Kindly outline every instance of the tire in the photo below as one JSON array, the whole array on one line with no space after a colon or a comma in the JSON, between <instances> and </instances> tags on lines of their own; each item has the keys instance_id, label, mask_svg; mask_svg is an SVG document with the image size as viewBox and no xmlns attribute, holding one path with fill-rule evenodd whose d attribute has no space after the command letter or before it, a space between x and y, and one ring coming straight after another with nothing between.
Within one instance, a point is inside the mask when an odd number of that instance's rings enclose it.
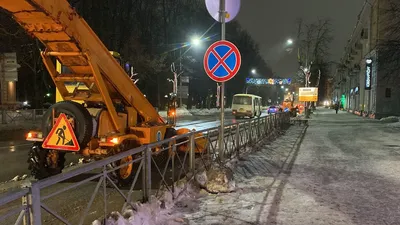
<instances>
[{"instance_id":1,"label":"tire","mask_svg":"<svg viewBox=\"0 0 400 225\"><path fill-rule=\"evenodd\" d=\"M160 153L155 156L155 160L158 165L166 164L169 158L172 153L172 149L167 149L169 150L164 150L164 151ZM164 137L164 139L167 139L173 137L177 135L177 131L173 128L167 128ZM162 145L162 149L165 149L169 147L171 143L166 143Z\"/></svg>"},{"instance_id":2,"label":"tire","mask_svg":"<svg viewBox=\"0 0 400 225\"><path fill-rule=\"evenodd\" d=\"M58 174L60 174L64 168L65 160L65 153L52 150L43 149L39 143L35 143L32 147L29 152L28 161L28 168L31 172L31 174L34 178L39 180ZM56 164L53 169L52 166L47 159L48 156L51 151L54 151L51 153L57 154L58 156Z\"/></svg>"},{"instance_id":3,"label":"tire","mask_svg":"<svg viewBox=\"0 0 400 225\"><path fill-rule=\"evenodd\" d=\"M46 112L43 117L42 122L42 128L43 136L46 137L52 129L53 124L51 123L52 115L52 110L54 109L56 118L60 113L64 113L68 117L73 117L75 122L74 131L78 142L81 148L86 147L88 143L91 139L93 131L93 124L92 117L87 110L87 109L80 104L72 101L63 101L55 104L50 107Z\"/></svg>"},{"instance_id":4,"label":"tire","mask_svg":"<svg viewBox=\"0 0 400 225\"><path fill-rule=\"evenodd\" d=\"M164 139L167 139L177 135L177 131L173 128L168 128L167 127L166 132L164 136Z\"/></svg>"},{"instance_id":5,"label":"tire","mask_svg":"<svg viewBox=\"0 0 400 225\"><path fill-rule=\"evenodd\" d=\"M118 185L119 186L123 187L130 186L139 168L140 162L141 161L134 163L133 163L121 168L117 169L114 174L114 177ZM124 140L118 147L120 152L121 152L133 149L141 146L140 142L137 140L132 140ZM127 162L135 159L139 157L141 155L133 155L122 159L112 164L113 167L117 167ZM143 167L142 170L143 172Z\"/></svg>"}]
</instances>

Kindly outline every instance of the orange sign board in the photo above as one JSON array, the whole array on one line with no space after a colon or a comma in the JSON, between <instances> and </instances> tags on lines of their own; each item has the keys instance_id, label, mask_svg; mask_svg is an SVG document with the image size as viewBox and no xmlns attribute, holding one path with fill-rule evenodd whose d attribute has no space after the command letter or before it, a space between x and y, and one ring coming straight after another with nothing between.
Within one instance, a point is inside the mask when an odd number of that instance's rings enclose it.
<instances>
[{"instance_id":1,"label":"orange sign board","mask_svg":"<svg viewBox=\"0 0 400 225\"><path fill-rule=\"evenodd\" d=\"M314 102L318 101L318 88L312 87L308 87L310 88L299 88L299 101L308 102Z\"/></svg>"},{"instance_id":2,"label":"orange sign board","mask_svg":"<svg viewBox=\"0 0 400 225\"><path fill-rule=\"evenodd\" d=\"M49 149L62 150L75 151L79 151L80 147L77 140L73 130L65 114L61 113L52 129L44 141L42 145L43 148Z\"/></svg>"},{"instance_id":3,"label":"orange sign board","mask_svg":"<svg viewBox=\"0 0 400 225\"><path fill-rule=\"evenodd\" d=\"M318 101L318 97L316 96L300 96L299 99L299 101L306 102L314 102Z\"/></svg>"}]
</instances>

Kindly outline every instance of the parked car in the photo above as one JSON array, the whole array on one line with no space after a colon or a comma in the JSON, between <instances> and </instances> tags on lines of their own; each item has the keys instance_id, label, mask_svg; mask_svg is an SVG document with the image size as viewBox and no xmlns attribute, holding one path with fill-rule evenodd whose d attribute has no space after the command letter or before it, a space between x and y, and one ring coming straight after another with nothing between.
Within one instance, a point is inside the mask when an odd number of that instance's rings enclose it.
<instances>
[{"instance_id":1,"label":"parked car","mask_svg":"<svg viewBox=\"0 0 400 225\"><path fill-rule=\"evenodd\" d=\"M270 106L267 111L268 114L278 113L279 111L279 107L275 106Z\"/></svg>"}]
</instances>

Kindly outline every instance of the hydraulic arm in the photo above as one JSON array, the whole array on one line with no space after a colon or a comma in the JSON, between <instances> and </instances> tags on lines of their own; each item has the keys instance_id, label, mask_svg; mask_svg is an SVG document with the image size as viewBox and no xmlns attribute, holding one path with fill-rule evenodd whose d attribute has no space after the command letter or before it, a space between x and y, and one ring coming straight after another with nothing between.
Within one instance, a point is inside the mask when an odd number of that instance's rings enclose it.
<instances>
[{"instance_id":1,"label":"hydraulic arm","mask_svg":"<svg viewBox=\"0 0 400 225\"><path fill-rule=\"evenodd\" d=\"M120 65L85 21L75 11L66 0L0 0L0 7L4 8L10 12L12 16L27 32L41 41L46 49L40 53L43 61L61 96L65 100L53 104L42 117L42 131L30 131L27 136L27 140L34 142L29 154L29 168L34 177L41 179L61 172L64 166L66 152L77 151L86 158L100 159L132 149L141 145L159 141L191 131L184 128L177 130L163 120ZM122 167L118 166L140 156L140 152L135 155L129 156L111 165L116 168L114 176L121 185L127 184L134 179L137 165L129 164ZM188 151L187 137L152 148L152 152L159 158L166 160L175 153L161 149L171 145L175 142L184 143L178 146L178 151ZM200 133L195 138L197 152L205 151L207 142ZM60 64L55 64L56 60L69 70L62 70ZM78 84L73 88L66 88L72 83ZM81 84L87 87L80 89Z\"/></svg>"},{"instance_id":2,"label":"hydraulic arm","mask_svg":"<svg viewBox=\"0 0 400 225\"><path fill-rule=\"evenodd\" d=\"M112 56L101 41L89 26L75 11L66 0L0 0L0 7L4 8L9 11L17 22L30 34L36 37L45 45L46 49L42 53L43 61L60 93L65 100L78 100L90 102L100 102L104 103L110 114L110 116L116 130L122 130L118 122L118 116L115 107L116 103L135 108L143 125L162 125L166 123L163 120L126 73ZM89 90L77 91L70 93L65 87L65 82L80 82L85 84ZM72 74L62 74L58 73L51 57L57 58L64 66L68 67Z\"/></svg>"}]
</instances>

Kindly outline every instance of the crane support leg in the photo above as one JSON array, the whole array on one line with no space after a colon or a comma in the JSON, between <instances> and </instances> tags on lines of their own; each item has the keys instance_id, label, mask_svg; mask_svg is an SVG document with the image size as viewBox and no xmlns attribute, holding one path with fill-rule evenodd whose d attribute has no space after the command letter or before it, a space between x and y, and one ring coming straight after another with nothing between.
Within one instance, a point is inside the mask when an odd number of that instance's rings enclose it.
<instances>
[{"instance_id":1,"label":"crane support leg","mask_svg":"<svg viewBox=\"0 0 400 225\"><path fill-rule=\"evenodd\" d=\"M89 55L86 55L88 59L89 64L92 70L93 75L97 88L98 88L101 95L110 115L112 121L114 125L115 129L121 132L125 129L124 128L123 126L122 128L118 122L118 116L108 91L104 80L101 74L100 69L97 65L99 65L97 63L93 63L92 60Z\"/></svg>"},{"instance_id":2,"label":"crane support leg","mask_svg":"<svg viewBox=\"0 0 400 225\"><path fill-rule=\"evenodd\" d=\"M53 81L56 86L57 90L58 89L62 96L66 96L68 95L68 91L65 86L63 82L56 81L55 78L60 75L57 71L55 66L51 59L50 60L49 56L46 56L45 52L42 51L41 54L42 60L45 66L50 74Z\"/></svg>"}]
</instances>

